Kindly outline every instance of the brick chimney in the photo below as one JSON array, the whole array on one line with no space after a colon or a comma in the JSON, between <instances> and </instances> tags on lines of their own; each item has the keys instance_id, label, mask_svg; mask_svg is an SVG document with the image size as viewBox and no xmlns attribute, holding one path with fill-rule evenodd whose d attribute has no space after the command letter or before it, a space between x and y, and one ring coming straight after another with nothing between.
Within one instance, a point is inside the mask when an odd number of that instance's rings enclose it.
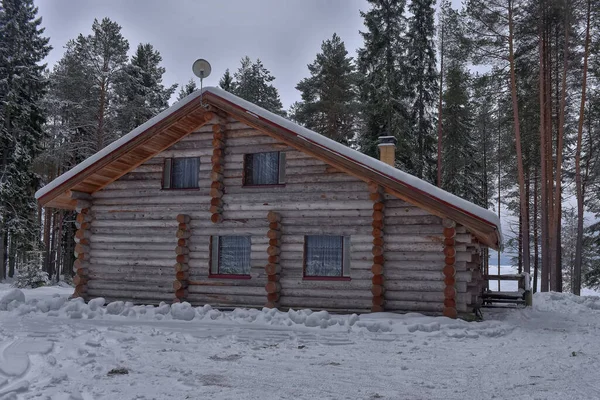
<instances>
[{"instance_id":1,"label":"brick chimney","mask_svg":"<svg viewBox=\"0 0 600 400\"><path fill-rule=\"evenodd\" d=\"M380 136L378 145L380 154L380 160L391 166L395 166L395 154L397 139L393 136Z\"/></svg>"}]
</instances>

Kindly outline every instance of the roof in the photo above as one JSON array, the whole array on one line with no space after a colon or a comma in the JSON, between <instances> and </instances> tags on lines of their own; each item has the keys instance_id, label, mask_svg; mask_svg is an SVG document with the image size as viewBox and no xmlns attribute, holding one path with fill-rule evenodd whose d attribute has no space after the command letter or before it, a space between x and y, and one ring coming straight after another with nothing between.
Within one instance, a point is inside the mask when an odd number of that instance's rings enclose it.
<instances>
[{"instance_id":1,"label":"roof","mask_svg":"<svg viewBox=\"0 0 600 400\"><path fill-rule=\"evenodd\" d=\"M90 193L100 190L105 186L170 146L215 116L201 102L207 103L214 110L224 111L237 119L270 135L364 180L380 184L386 191L439 216L450 218L470 229L482 242L497 249L503 244L499 217L493 212L476 205L409 174L351 148L323 136L218 88L206 87L189 95L172 106L60 176L36 192L35 196L42 206L73 209L75 204L70 195L71 191Z\"/></svg>"}]
</instances>

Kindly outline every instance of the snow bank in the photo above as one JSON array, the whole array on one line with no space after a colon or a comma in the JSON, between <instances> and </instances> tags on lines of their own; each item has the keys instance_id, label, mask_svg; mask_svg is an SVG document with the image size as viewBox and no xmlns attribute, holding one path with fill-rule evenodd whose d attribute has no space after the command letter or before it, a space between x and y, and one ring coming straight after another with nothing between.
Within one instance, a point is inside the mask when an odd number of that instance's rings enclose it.
<instances>
[{"instance_id":1,"label":"snow bank","mask_svg":"<svg viewBox=\"0 0 600 400\"><path fill-rule=\"evenodd\" d=\"M45 314L51 317L71 319L117 319L199 322L240 325L295 327L349 332L356 331L437 336L441 335L457 339L468 338L503 336L511 332L512 328L498 321L470 322L442 317L431 317L416 313L402 314L384 313L357 315L358 314L345 315L331 314L326 311L313 311L309 309L282 311L265 308L261 310L238 308L232 311L221 311L210 306L194 307L187 302L171 304L162 303L157 307L146 305L135 305L129 302L116 301L106 304L105 298L96 298L86 303L80 298L69 300L64 295L56 294L50 298L33 298L26 301L25 294L16 288L5 295L0 303L9 315Z\"/></svg>"},{"instance_id":2,"label":"snow bank","mask_svg":"<svg viewBox=\"0 0 600 400\"><path fill-rule=\"evenodd\" d=\"M546 292L543 293L539 292L534 295L533 302L533 309L542 312L552 312L577 314L584 313L589 313L591 309L600 312L600 297L596 296L578 296L568 293Z\"/></svg>"}]
</instances>

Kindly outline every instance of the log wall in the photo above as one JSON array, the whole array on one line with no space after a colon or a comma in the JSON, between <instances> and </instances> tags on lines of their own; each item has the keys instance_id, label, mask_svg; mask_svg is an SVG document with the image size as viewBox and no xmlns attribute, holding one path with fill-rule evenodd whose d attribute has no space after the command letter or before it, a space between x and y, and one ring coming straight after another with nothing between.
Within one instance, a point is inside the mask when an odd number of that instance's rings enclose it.
<instances>
[{"instance_id":1,"label":"log wall","mask_svg":"<svg viewBox=\"0 0 600 400\"><path fill-rule=\"evenodd\" d=\"M445 300L443 227L441 219L385 193L374 203L368 184L233 120L219 120L205 126L102 190L93 194L89 231L89 258L86 262L87 296L152 304L176 299L174 288L181 290L176 297L196 305L209 304L219 307L258 307L269 306L367 312L374 306L373 285L381 286L378 310L443 313ZM350 279L326 280L303 280L304 235L323 234L350 236ZM251 235L251 279L230 279L223 277L209 277L211 235ZM242 187L244 154L266 151L286 151L286 184L266 187ZM472 263L477 245L463 227L456 226L456 305L458 312L465 312L477 299L477 285L470 285L474 275L466 264ZM199 189L161 190L163 162L165 157L200 157ZM384 275L373 272L375 250L382 251L385 262ZM381 241L374 243L373 221L382 217L384 221ZM277 258L270 259L270 237L276 229L279 233ZM267 217L271 211L281 220L274 226ZM217 176L214 168L215 162L219 164ZM185 217L185 226L177 221Z\"/></svg>"}]
</instances>

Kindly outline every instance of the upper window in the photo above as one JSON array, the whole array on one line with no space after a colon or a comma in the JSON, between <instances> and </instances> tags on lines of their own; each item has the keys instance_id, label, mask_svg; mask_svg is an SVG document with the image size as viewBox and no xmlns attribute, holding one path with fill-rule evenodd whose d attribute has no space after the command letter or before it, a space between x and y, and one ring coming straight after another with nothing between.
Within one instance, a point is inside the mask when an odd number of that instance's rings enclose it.
<instances>
[{"instance_id":1,"label":"upper window","mask_svg":"<svg viewBox=\"0 0 600 400\"><path fill-rule=\"evenodd\" d=\"M192 158L171 158L165 159L163 174L163 189L178 189L197 188L199 187L198 182L200 159L196 157Z\"/></svg>"},{"instance_id":2,"label":"upper window","mask_svg":"<svg viewBox=\"0 0 600 400\"><path fill-rule=\"evenodd\" d=\"M267 152L263 153L246 154L244 157L244 185L248 186L257 185L272 185L283 184L285 180L285 152Z\"/></svg>"},{"instance_id":3,"label":"upper window","mask_svg":"<svg viewBox=\"0 0 600 400\"><path fill-rule=\"evenodd\" d=\"M251 265L250 261L251 247L251 240L249 236L213 236L211 242L211 260L210 273L213 275L242 275L249 276Z\"/></svg>"},{"instance_id":4,"label":"upper window","mask_svg":"<svg viewBox=\"0 0 600 400\"><path fill-rule=\"evenodd\" d=\"M305 236L305 262L304 277L349 277L350 273L350 261L349 257L350 245L350 237L336 236L313 235L311 236Z\"/></svg>"}]
</instances>

